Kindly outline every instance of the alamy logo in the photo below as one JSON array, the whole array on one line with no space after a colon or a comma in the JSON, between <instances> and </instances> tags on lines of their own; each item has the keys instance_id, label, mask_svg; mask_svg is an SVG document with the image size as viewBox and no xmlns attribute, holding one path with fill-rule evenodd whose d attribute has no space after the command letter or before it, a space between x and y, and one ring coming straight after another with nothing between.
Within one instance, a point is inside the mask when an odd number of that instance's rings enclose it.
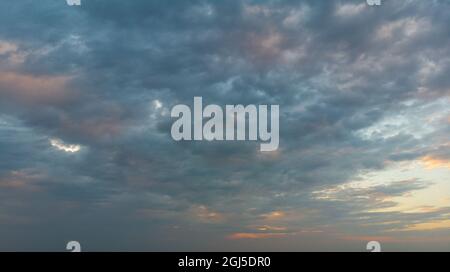
<instances>
[{"instance_id":1,"label":"alamy logo","mask_svg":"<svg viewBox=\"0 0 450 272\"><path fill-rule=\"evenodd\" d=\"M249 105L245 106L241 105L226 105L225 112L220 106L212 104L203 108L202 97L194 97L194 102L193 117L190 107L186 105L177 105L172 108L171 113L171 118L178 118L173 124L171 130L172 138L177 141L186 140L231 141L236 140L241 141L245 140L254 141L261 140L260 151L274 151L278 149L279 143L279 105L270 105L270 129L269 126L268 114L269 110L267 105ZM203 124L204 118L208 120Z\"/></svg>"},{"instance_id":2,"label":"alamy logo","mask_svg":"<svg viewBox=\"0 0 450 272\"><path fill-rule=\"evenodd\" d=\"M381 246L380 242L376 241L371 241L367 243L366 249L371 252L381 252Z\"/></svg>"},{"instance_id":3,"label":"alamy logo","mask_svg":"<svg viewBox=\"0 0 450 272\"><path fill-rule=\"evenodd\" d=\"M66 246L66 250L69 250L71 252L81 252L81 246L79 242L77 241L72 241L68 242Z\"/></svg>"}]
</instances>

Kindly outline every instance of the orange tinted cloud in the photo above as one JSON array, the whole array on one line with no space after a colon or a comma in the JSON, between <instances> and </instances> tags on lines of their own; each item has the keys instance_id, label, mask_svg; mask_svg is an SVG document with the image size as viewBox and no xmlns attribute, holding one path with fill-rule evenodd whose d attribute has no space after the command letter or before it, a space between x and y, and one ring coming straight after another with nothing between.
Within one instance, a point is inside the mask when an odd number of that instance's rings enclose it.
<instances>
[{"instance_id":1,"label":"orange tinted cloud","mask_svg":"<svg viewBox=\"0 0 450 272\"><path fill-rule=\"evenodd\" d=\"M233 233L226 238L234 240L241 239L260 239L277 238L284 237L288 235L287 233L252 233L248 232L250 233Z\"/></svg>"},{"instance_id":2,"label":"orange tinted cloud","mask_svg":"<svg viewBox=\"0 0 450 272\"><path fill-rule=\"evenodd\" d=\"M266 220L274 220L283 218L286 215L285 212L281 211L275 211L265 214L263 214L262 217Z\"/></svg>"},{"instance_id":3,"label":"orange tinted cloud","mask_svg":"<svg viewBox=\"0 0 450 272\"><path fill-rule=\"evenodd\" d=\"M450 220L439 220L437 221L428 222L424 223L421 223L409 226L406 228L402 230L406 231L424 231L431 230L446 229L450 229Z\"/></svg>"},{"instance_id":4,"label":"orange tinted cloud","mask_svg":"<svg viewBox=\"0 0 450 272\"><path fill-rule=\"evenodd\" d=\"M436 157L430 156L426 156L422 158L421 161L428 169L443 168L450 168L450 161L445 159L443 159Z\"/></svg>"}]
</instances>

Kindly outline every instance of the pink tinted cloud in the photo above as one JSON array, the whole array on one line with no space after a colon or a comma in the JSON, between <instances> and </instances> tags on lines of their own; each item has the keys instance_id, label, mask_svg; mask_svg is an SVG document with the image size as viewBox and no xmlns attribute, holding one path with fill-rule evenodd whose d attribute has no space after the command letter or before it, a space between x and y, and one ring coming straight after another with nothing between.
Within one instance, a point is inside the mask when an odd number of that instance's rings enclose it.
<instances>
[{"instance_id":1,"label":"pink tinted cloud","mask_svg":"<svg viewBox=\"0 0 450 272\"><path fill-rule=\"evenodd\" d=\"M0 97L4 99L8 99L20 104L35 105L59 104L68 102L75 94L68 87L68 83L72 78L69 76L59 76L41 75L39 76L13 72L0 72Z\"/></svg>"}]
</instances>

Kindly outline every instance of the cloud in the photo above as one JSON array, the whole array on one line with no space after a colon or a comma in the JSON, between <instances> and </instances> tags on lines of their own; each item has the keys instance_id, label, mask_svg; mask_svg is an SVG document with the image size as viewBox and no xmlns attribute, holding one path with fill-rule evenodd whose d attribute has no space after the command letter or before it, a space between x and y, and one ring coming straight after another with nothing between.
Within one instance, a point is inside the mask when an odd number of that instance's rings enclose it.
<instances>
[{"instance_id":1,"label":"cloud","mask_svg":"<svg viewBox=\"0 0 450 272\"><path fill-rule=\"evenodd\" d=\"M38 188L33 184L45 178L44 174L32 169L23 169L21 170L17 170L11 171L0 177L0 187L6 188L19 189L23 189L34 190Z\"/></svg>"},{"instance_id":2,"label":"cloud","mask_svg":"<svg viewBox=\"0 0 450 272\"><path fill-rule=\"evenodd\" d=\"M343 4L337 7L336 12L337 15L340 16L345 17L350 16L354 16L360 13L365 9L367 8L367 5L365 3L362 3L358 4Z\"/></svg>"},{"instance_id":3,"label":"cloud","mask_svg":"<svg viewBox=\"0 0 450 272\"><path fill-rule=\"evenodd\" d=\"M285 213L282 211L274 211L272 212L271 212L267 214L263 214L262 217L266 220L274 220L279 219L285 217Z\"/></svg>"},{"instance_id":4,"label":"cloud","mask_svg":"<svg viewBox=\"0 0 450 272\"><path fill-rule=\"evenodd\" d=\"M421 223L409 226L403 230L408 231L418 231L442 229L450 229L450 220L438 220L440 221L435 221L423 223Z\"/></svg>"},{"instance_id":5,"label":"cloud","mask_svg":"<svg viewBox=\"0 0 450 272\"><path fill-rule=\"evenodd\" d=\"M234 233L227 237L230 239L265 239L274 238L285 237L289 234L283 233Z\"/></svg>"},{"instance_id":6,"label":"cloud","mask_svg":"<svg viewBox=\"0 0 450 272\"><path fill-rule=\"evenodd\" d=\"M430 156L426 156L421 159L421 160L425 165L427 168L431 169L443 167L444 168L450 168L450 161L445 159L437 158Z\"/></svg>"},{"instance_id":7,"label":"cloud","mask_svg":"<svg viewBox=\"0 0 450 272\"><path fill-rule=\"evenodd\" d=\"M63 143L61 140L57 139L50 139L50 144L57 149L66 152L71 153L75 153L79 151L80 151L81 148L80 145L76 145L70 144L68 145Z\"/></svg>"},{"instance_id":8,"label":"cloud","mask_svg":"<svg viewBox=\"0 0 450 272\"><path fill-rule=\"evenodd\" d=\"M401 248L413 238L398 230L444 220L446 204L399 207L399 198L411 197L413 204L436 195L433 189L449 195L444 187L432 187L448 179L448 158L450 67L448 2L388 1L376 9L367 8L359 1L213 1L86 1L77 9L69 8L64 1L38 1L4 1L0 5L0 174L5 187L0 194L0 214L4 227L0 227L0 240L19 249L58 249L51 246L73 237L86 238L88 249L171 250L175 248L200 249L253 249L270 239L269 249L359 249L360 245L342 237L393 237L389 242ZM245 142L173 142L169 134L172 121L167 113L174 104L191 104L193 96L202 96L207 104L280 104L280 150L271 154L260 154L257 144ZM438 249L442 245L418 229L410 231L428 243L416 243L417 248ZM389 171L396 164L405 164L414 169ZM36 191L12 189L33 184ZM423 165L438 167L423 171ZM29 173L46 173L38 177ZM438 235L449 234L440 229ZM17 223L22 228L10 228ZM201 234L205 242L196 238Z\"/></svg>"},{"instance_id":9,"label":"cloud","mask_svg":"<svg viewBox=\"0 0 450 272\"><path fill-rule=\"evenodd\" d=\"M13 73L14 72L0 72L0 94L3 99L15 100L20 103L26 104L30 103L31 104L37 103L38 104L55 104L67 101L69 94L66 90L65 86L69 78L62 76L58 76L54 77L50 76L37 76Z\"/></svg>"},{"instance_id":10,"label":"cloud","mask_svg":"<svg viewBox=\"0 0 450 272\"><path fill-rule=\"evenodd\" d=\"M195 216L196 218L202 222L209 223L219 223L223 221L225 216L217 212L212 211L206 207L202 205L199 206L192 207L191 213Z\"/></svg>"}]
</instances>

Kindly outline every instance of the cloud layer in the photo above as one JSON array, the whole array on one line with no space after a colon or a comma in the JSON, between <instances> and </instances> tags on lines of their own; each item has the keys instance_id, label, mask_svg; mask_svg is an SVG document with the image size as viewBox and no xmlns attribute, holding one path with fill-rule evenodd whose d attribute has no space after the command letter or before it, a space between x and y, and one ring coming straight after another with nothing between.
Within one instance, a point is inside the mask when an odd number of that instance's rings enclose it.
<instances>
[{"instance_id":1,"label":"cloud layer","mask_svg":"<svg viewBox=\"0 0 450 272\"><path fill-rule=\"evenodd\" d=\"M448 1L384 1L381 7L369 7L362 1L160 1L84 0L81 7L70 7L63 1L6 1L0 2L0 204L0 250L63 250L67 240L79 240L86 250L362 250L368 240L380 240L390 250L449 250L450 186L450 106L450 45ZM194 96L202 96L205 104L280 104L280 149L276 152L260 153L258 144L246 142L174 142L170 136L170 108L178 103L191 104Z\"/></svg>"}]
</instances>

